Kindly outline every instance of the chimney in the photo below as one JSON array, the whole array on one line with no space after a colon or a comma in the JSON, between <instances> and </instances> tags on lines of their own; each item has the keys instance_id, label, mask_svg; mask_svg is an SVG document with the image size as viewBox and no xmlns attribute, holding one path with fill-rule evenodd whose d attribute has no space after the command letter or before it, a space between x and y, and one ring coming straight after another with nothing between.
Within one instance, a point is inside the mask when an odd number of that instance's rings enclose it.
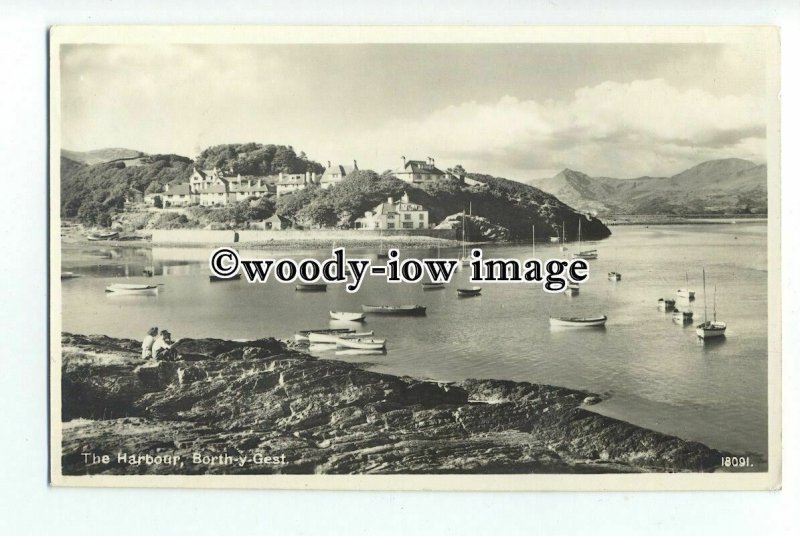
<instances>
[{"instance_id":1,"label":"chimney","mask_svg":"<svg viewBox=\"0 0 800 536\"><path fill-rule=\"evenodd\" d=\"M401 201L404 203L409 203L409 198L407 192L404 192L403 197L402 195Z\"/></svg>"},{"instance_id":2,"label":"chimney","mask_svg":"<svg viewBox=\"0 0 800 536\"><path fill-rule=\"evenodd\" d=\"M404 156L402 156L403 165L404 169L406 165L406 157Z\"/></svg>"},{"instance_id":3,"label":"chimney","mask_svg":"<svg viewBox=\"0 0 800 536\"><path fill-rule=\"evenodd\" d=\"M431 164L434 165L435 165L435 159L431 158Z\"/></svg>"},{"instance_id":4,"label":"chimney","mask_svg":"<svg viewBox=\"0 0 800 536\"><path fill-rule=\"evenodd\" d=\"M394 202L393 197L389 196L387 200L388 204L393 204Z\"/></svg>"},{"instance_id":5,"label":"chimney","mask_svg":"<svg viewBox=\"0 0 800 536\"><path fill-rule=\"evenodd\" d=\"M430 156L427 157L428 163L429 164L433 163L432 162L432 160Z\"/></svg>"},{"instance_id":6,"label":"chimney","mask_svg":"<svg viewBox=\"0 0 800 536\"><path fill-rule=\"evenodd\" d=\"M358 167L357 162L354 158L353 162L354 166L354 170L358 170Z\"/></svg>"},{"instance_id":7,"label":"chimney","mask_svg":"<svg viewBox=\"0 0 800 536\"><path fill-rule=\"evenodd\" d=\"M331 168L331 162L329 161L327 161L327 167L330 168Z\"/></svg>"}]
</instances>

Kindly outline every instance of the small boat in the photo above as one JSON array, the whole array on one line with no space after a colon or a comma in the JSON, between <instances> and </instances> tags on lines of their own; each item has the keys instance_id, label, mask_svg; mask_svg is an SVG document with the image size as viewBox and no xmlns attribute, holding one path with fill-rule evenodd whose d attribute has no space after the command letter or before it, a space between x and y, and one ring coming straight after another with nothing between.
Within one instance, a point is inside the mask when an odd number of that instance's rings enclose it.
<instances>
[{"instance_id":1,"label":"small boat","mask_svg":"<svg viewBox=\"0 0 800 536\"><path fill-rule=\"evenodd\" d=\"M556 243L560 242L560 237L558 236L551 236L550 235L549 240L552 243Z\"/></svg>"},{"instance_id":2,"label":"small boat","mask_svg":"<svg viewBox=\"0 0 800 536\"><path fill-rule=\"evenodd\" d=\"M319 291L327 291L327 284L323 283L300 283L295 286L295 291L312 291L310 292Z\"/></svg>"},{"instance_id":3,"label":"small boat","mask_svg":"<svg viewBox=\"0 0 800 536\"><path fill-rule=\"evenodd\" d=\"M352 339L339 339L336 343L337 349L375 350L380 350L385 348L386 340L384 339L358 338Z\"/></svg>"},{"instance_id":4,"label":"small boat","mask_svg":"<svg viewBox=\"0 0 800 536\"><path fill-rule=\"evenodd\" d=\"M482 288L477 286L466 288L458 288L457 291L458 295L464 297L471 296L475 296L480 295Z\"/></svg>"},{"instance_id":5,"label":"small boat","mask_svg":"<svg viewBox=\"0 0 800 536\"><path fill-rule=\"evenodd\" d=\"M79 277L78 275L72 272L62 272L61 275L60 279L62 280L75 278Z\"/></svg>"},{"instance_id":6,"label":"small boat","mask_svg":"<svg viewBox=\"0 0 800 536\"><path fill-rule=\"evenodd\" d=\"M714 298L713 321L709 321L707 317L707 308L705 274L704 268L703 270L703 281L704 303L704 322L696 327L696 333L698 337L704 340L713 338L724 337L727 329L727 324L721 321L717 321L716 314L716 284L714 290Z\"/></svg>"},{"instance_id":7,"label":"small boat","mask_svg":"<svg viewBox=\"0 0 800 536\"><path fill-rule=\"evenodd\" d=\"M119 237L119 232L107 232L105 233L91 233L86 236L87 240L92 241L96 241L111 240L115 239Z\"/></svg>"},{"instance_id":8,"label":"small boat","mask_svg":"<svg viewBox=\"0 0 800 536\"><path fill-rule=\"evenodd\" d=\"M622 277L622 273L612 271L608 273L608 279L611 281L620 281Z\"/></svg>"},{"instance_id":9,"label":"small boat","mask_svg":"<svg viewBox=\"0 0 800 536\"><path fill-rule=\"evenodd\" d=\"M666 312L672 311L675 307L675 300L666 298L659 298L657 303L658 305L658 310Z\"/></svg>"},{"instance_id":10,"label":"small boat","mask_svg":"<svg viewBox=\"0 0 800 536\"><path fill-rule=\"evenodd\" d=\"M312 352L319 352L332 351L336 349L336 343L313 343L309 345L308 350Z\"/></svg>"},{"instance_id":11,"label":"small boat","mask_svg":"<svg viewBox=\"0 0 800 536\"><path fill-rule=\"evenodd\" d=\"M344 349L338 350L334 353L338 356L363 355L385 355L386 351L385 347L378 349Z\"/></svg>"},{"instance_id":12,"label":"small boat","mask_svg":"<svg viewBox=\"0 0 800 536\"><path fill-rule=\"evenodd\" d=\"M158 285L130 284L113 284L105 288L106 293L111 293L115 295L150 295L157 294L159 290Z\"/></svg>"},{"instance_id":13,"label":"small boat","mask_svg":"<svg viewBox=\"0 0 800 536\"><path fill-rule=\"evenodd\" d=\"M685 298L691 300L695 300L695 291L689 288L688 279L688 272L686 272L686 288L678 289L676 293L678 297Z\"/></svg>"},{"instance_id":14,"label":"small boat","mask_svg":"<svg viewBox=\"0 0 800 536\"><path fill-rule=\"evenodd\" d=\"M232 276L227 278L223 278L216 275L209 275L209 281L213 283L214 282L232 281L236 280L240 280L242 276L243 275L239 272Z\"/></svg>"},{"instance_id":15,"label":"small boat","mask_svg":"<svg viewBox=\"0 0 800 536\"><path fill-rule=\"evenodd\" d=\"M337 333L309 333L307 337L310 343L324 343L335 344L339 339L360 338L370 337L375 334L372 330L367 332Z\"/></svg>"},{"instance_id":16,"label":"small boat","mask_svg":"<svg viewBox=\"0 0 800 536\"><path fill-rule=\"evenodd\" d=\"M445 288L445 284L443 283L431 282L424 282L420 285L422 285L423 290L430 290L441 289Z\"/></svg>"},{"instance_id":17,"label":"small boat","mask_svg":"<svg viewBox=\"0 0 800 536\"><path fill-rule=\"evenodd\" d=\"M672 314L672 319L677 323L690 323L693 319L693 312L686 310L683 311L675 309Z\"/></svg>"},{"instance_id":18,"label":"small boat","mask_svg":"<svg viewBox=\"0 0 800 536\"><path fill-rule=\"evenodd\" d=\"M551 327L603 327L608 319L606 315L601 316L589 317L550 317L550 323Z\"/></svg>"},{"instance_id":19,"label":"small boat","mask_svg":"<svg viewBox=\"0 0 800 536\"><path fill-rule=\"evenodd\" d=\"M297 332L294 336L295 341L300 342L309 342L309 335L312 333L319 333L340 334L355 333L355 329L345 328L338 328L334 329L329 329L303 330Z\"/></svg>"},{"instance_id":20,"label":"small boat","mask_svg":"<svg viewBox=\"0 0 800 536\"><path fill-rule=\"evenodd\" d=\"M574 296L578 294L580 290L580 287L578 283L567 283L569 284L565 287L564 292L567 296Z\"/></svg>"},{"instance_id":21,"label":"small boat","mask_svg":"<svg viewBox=\"0 0 800 536\"><path fill-rule=\"evenodd\" d=\"M361 308L366 313L386 314L397 315L426 315L426 306L416 305L398 305L394 306L388 305L362 305Z\"/></svg>"},{"instance_id":22,"label":"small boat","mask_svg":"<svg viewBox=\"0 0 800 536\"><path fill-rule=\"evenodd\" d=\"M348 321L361 321L365 319L365 313L355 312L333 311L329 311L331 318L335 320Z\"/></svg>"},{"instance_id":23,"label":"small boat","mask_svg":"<svg viewBox=\"0 0 800 536\"><path fill-rule=\"evenodd\" d=\"M590 260L598 258L598 254L596 249L588 250L581 250L581 219L579 219L578 230L578 247L579 251L577 253L573 253L572 256L575 259L579 259Z\"/></svg>"}]
</instances>

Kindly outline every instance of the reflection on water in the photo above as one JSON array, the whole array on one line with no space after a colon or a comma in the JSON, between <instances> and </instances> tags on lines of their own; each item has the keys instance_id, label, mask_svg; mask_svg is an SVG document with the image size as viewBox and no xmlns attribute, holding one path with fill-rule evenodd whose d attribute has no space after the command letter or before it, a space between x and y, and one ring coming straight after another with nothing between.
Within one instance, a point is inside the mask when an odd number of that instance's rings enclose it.
<instances>
[{"instance_id":1,"label":"reflection on water","mask_svg":"<svg viewBox=\"0 0 800 536\"><path fill-rule=\"evenodd\" d=\"M169 329L177 337L215 337L243 339L271 336L288 338L299 329L350 327L387 339L387 354L369 355L374 370L444 380L494 378L545 383L583 389L604 395L607 400L591 409L688 439L697 439L718 448L766 453L767 423L767 293L766 224L746 223L737 225L626 226L613 228L614 236L591 246L599 249L600 259L589 261L591 277L574 297L542 292L541 285L483 283L481 296L459 300L455 288L470 286L467 271L458 272L450 285L436 293L411 284L389 284L377 278L367 278L358 294L347 294L342 285L329 285L326 293L295 292L292 284L250 284L243 280L209 284L207 248L77 248L64 250L62 270L85 276L62 281L64 331L140 338L151 325ZM426 317L367 316L365 323L331 321L329 310L358 311L363 303L427 305ZM708 315L713 315L712 290L716 283L718 319L728 322L727 338L703 342L697 338L693 328L705 318L701 267L705 266L709 284ZM695 301L677 301L676 308L694 312L693 323L676 322L656 307L658 297L674 297L676 289L684 287L687 270L690 287L698 293ZM105 286L117 282L164 284L157 296L106 298ZM550 329L549 316L591 316L608 315L605 329ZM505 245L485 247L484 258L528 258L530 245ZM263 250L241 253L246 257L328 257L328 250L283 252ZM318 353L322 357L363 363L364 355L335 350ZM540 258L562 257L555 243L536 246ZM431 255L431 251L402 251L402 256ZM622 281L608 281L607 272L622 272ZM458 257L458 250L441 250L441 257ZM155 277L142 277L143 268L154 267ZM373 254L363 249L348 253Z\"/></svg>"}]
</instances>

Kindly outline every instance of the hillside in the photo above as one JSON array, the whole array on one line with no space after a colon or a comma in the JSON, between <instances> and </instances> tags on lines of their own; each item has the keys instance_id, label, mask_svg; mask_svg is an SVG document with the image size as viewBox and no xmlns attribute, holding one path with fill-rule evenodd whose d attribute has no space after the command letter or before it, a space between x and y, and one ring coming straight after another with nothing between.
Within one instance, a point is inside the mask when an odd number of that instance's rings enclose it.
<instances>
[{"instance_id":1,"label":"hillside","mask_svg":"<svg viewBox=\"0 0 800 536\"><path fill-rule=\"evenodd\" d=\"M277 213L306 228L352 228L359 217L390 197L398 199L406 192L412 201L428 208L431 223L435 224L452 215L471 210L476 222L485 221L484 227L498 226L508 231L492 234L498 239L530 239L533 225L539 240L560 234L561 225L566 225L568 236L576 236L579 219L583 216L555 197L534 187L506 179L473 173L466 175L478 184L469 186L450 178L421 186L407 184L388 173L381 176L370 170L361 170L351 174L340 183L328 189L313 187L280 197L266 196L258 200L244 200L219 208L193 206L180 213L173 211L127 214L124 225L136 228L244 228L249 222L261 220ZM205 150L195 161L178 155L151 155L138 158L134 167L120 161L89 165L61 157L61 215L88 225L110 226L122 213L133 189L146 193L161 192L167 182L188 177L194 168L216 167L244 174L261 174L321 169L320 165L286 146L251 144L213 146ZM608 229L600 220L583 218L582 235L588 239L600 239L611 235ZM480 236L477 222L471 236Z\"/></svg>"},{"instance_id":2,"label":"hillside","mask_svg":"<svg viewBox=\"0 0 800 536\"><path fill-rule=\"evenodd\" d=\"M604 215L613 214L670 214L679 215L708 213L749 214L767 214L767 167L745 160L732 158L705 162L670 177L642 177L634 179L620 179L604 177L593 177L567 168L552 178L536 181L532 184L580 210Z\"/></svg>"},{"instance_id":3,"label":"hillside","mask_svg":"<svg viewBox=\"0 0 800 536\"><path fill-rule=\"evenodd\" d=\"M146 155L143 152L124 148L105 148L96 150L82 152L78 151L72 151L64 149L61 150L61 156L76 162L92 165L100 163L110 162L117 160L132 159Z\"/></svg>"}]
</instances>

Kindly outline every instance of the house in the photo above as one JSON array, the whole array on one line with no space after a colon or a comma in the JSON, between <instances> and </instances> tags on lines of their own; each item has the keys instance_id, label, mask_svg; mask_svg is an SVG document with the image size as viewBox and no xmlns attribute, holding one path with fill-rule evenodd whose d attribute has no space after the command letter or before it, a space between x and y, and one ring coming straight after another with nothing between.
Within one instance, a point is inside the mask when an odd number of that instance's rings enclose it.
<instances>
[{"instance_id":1,"label":"house","mask_svg":"<svg viewBox=\"0 0 800 536\"><path fill-rule=\"evenodd\" d=\"M307 187L318 183L316 173L308 171L304 173L284 173L282 171L279 175L279 179L276 184L276 192L278 197L286 194L305 189Z\"/></svg>"},{"instance_id":2,"label":"house","mask_svg":"<svg viewBox=\"0 0 800 536\"><path fill-rule=\"evenodd\" d=\"M291 229L293 225L292 221L287 218L278 215L278 214L274 214L270 217L260 223L259 228L262 224L264 230L278 230Z\"/></svg>"},{"instance_id":3,"label":"house","mask_svg":"<svg viewBox=\"0 0 800 536\"><path fill-rule=\"evenodd\" d=\"M321 176L320 181L320 186L324 189L339 183L347 176L358 170L357 161L353 160L353 166L348 166L340 165L332 166L330 161L327 162L327 167Z\"/></svg>"},{"instance_id":4,"label":"house","mask_svg":"<svg viewBox=\"0 0 800 536\"><path fill-rule=\"evenodd\" d=\"M280 180L280 176L259 176L225 175L216 168L209 170L199 170L195 168L188 182L177 179L165 185L164 190L161 196L165 206L185 206L195 204L199 204L203 206L221 206L240 201L253 197L261 197L276 191L276 183ZM152 204L155 196L151 196L148 201Z\"/></svg>"},{"instance_id":5,"label":"house","mask_svg":"<svg viewBox=\"0 0 800 536\"><path fill-rule=\"evenodd\" d=\"M431 182L446 177L446 173L436 167L434 159L429 157L427 161L419 160L407 160L405 156L402 157L403 164L401 168L392 172L397 178L411 184L422 184Z\"/></svg>"},{"instance_id":6,"label":"house","mask_svg":"<svg viewBox=\"0 0 800 536\"><path fill-rule=\"evenodd\" d=\"M364 230L389 229L427 229L429 225L429 218L428 211L421 205L410 202L408 196L405 192L399 202L395 202L393 198L389 197L386 202L376 206L374 210L365 212L364 216L356 220L356 228Z\"/></svg>"}]
</instances>

